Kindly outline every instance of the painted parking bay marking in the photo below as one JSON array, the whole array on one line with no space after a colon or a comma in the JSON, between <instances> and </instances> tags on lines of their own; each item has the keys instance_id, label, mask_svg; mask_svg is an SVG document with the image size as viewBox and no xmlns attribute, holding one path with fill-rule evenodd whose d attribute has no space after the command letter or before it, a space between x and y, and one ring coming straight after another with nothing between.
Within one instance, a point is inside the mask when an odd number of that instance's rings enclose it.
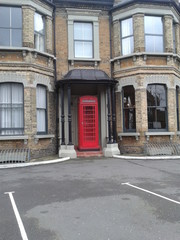
<instances>
[{"instance_id":1,"label":"painted parking bay marking","mask_svg":"<svg viewBox=\"0 0 180 240\"><path fill-rule=\"evenodd\" d=\"M172 202L180 205L180 202L174 200L161 195L150 191L139 187L131 184L127 182L128 183L121 183L121 185L126 185L139 190L143 191L156 196L164 199Z\"/></svg>"},{"instance_id":2,"label":"painted parking bay marking","mask_svg":"<svg viewBox=\"0 0 180 240\"><path fill-rule=\"evenodd\" d=\"M9 195L10 200L13 208L16 219L20 230L21 235L23 240L28 240L26 232L22 221L18 210L13 196L13 193L16 193L12 191L13 192L6 192L3 194L5 194Z\"/></svg>"}]
</instances>

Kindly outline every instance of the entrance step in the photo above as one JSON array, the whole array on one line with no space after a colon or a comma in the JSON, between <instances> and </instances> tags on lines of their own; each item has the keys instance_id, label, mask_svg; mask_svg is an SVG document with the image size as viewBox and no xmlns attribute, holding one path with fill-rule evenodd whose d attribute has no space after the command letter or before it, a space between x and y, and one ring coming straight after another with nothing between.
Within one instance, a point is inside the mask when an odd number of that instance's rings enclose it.
<instances>
[{"instance_id":1,"label":"entrance step","mask_svg":"<svg viewBox=\"0 0 180 240\"><path fill-rule=\"evenodd\" d=\"M103 152L101 151L80 151L76 150L77 156L78 158L82 158L95 157L103 157Z\"/></svg>"}]
</instances>

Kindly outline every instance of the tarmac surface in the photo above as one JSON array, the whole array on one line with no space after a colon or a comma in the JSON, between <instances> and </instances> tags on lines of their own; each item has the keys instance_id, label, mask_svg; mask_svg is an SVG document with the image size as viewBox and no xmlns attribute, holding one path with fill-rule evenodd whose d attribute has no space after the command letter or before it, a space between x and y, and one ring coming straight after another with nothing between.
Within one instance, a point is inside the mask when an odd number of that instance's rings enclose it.
<instances>
[{"instance_id":1,"label":"tarmac surface","mask_svg":"<svg viewBox=\"0 0 180 240\"><path fill-rule=\"evenodd\" d=\"M161 240L178 240L180 235L180 189L179 185L180 173L180 159L171 158L167 159L161 156L161 159L132 159L133 155L128 158L114 158L69 159L52 164L48 164L9 169L5 168L0 170L0 240L93 240ZM44 163L47 161L41 161L37 163Z\"/></svg>"}]
</instances>

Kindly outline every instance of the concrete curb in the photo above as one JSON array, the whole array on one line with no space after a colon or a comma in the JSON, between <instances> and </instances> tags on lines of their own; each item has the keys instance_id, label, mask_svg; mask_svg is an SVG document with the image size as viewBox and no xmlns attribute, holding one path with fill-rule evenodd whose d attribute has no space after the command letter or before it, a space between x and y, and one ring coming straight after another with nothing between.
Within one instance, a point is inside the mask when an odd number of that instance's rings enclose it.
<instances>
[{"instance_id":1,"label":"concrete curb","mask_svg":"<svg viewBox=\"0 0 180 240\"><path fill-rule=\"evenodd\" d=\"M129 156L117 155L113 155L114 158L118 158L124 160L122 159L127 160L180 160L180 156Z\"/></svg>"},{"instance_id":2,"label":"concrete curb","mask_svg":"<svg viewBox=\"0 0 180 240\"><path fill-rule=\"evenodd\" d=\"M71 159L69 158L71 157L66 157L64 158L63 158L52 160L43 161L35 162L22 163L6 164L0 165L0 169L18 168L33 166L42 165L57 163L63 162Z\"/></svg>"}]
</instances>

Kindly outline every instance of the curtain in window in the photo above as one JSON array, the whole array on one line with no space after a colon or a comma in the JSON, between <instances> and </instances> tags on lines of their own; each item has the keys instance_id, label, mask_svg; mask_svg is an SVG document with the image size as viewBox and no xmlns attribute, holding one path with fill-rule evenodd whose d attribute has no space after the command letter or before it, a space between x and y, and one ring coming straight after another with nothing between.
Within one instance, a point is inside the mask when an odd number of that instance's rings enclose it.
<instances>
[{"instance_id":1,"label":"curtain in window","mask_svg":"<svg viewBox=\"0 0 180 240\"><path fill-rule=\"evenodd\" d=\"M74 25L74 41L75 53L75 57L81 57L92 58L93 56L93 42L92 23L85 23L75 22Z\"/></svg>"},{"instance_id":2,"label":"curtain in window","mask_svg":"<svg viewBox=\"0 0 180 240\"><path fill-rule=\"evenodd\" d=\"M132 53L134 49L134 45L133 28L133 23L132 18L124 20L121 23L122 42L122 55L126 55Z\"/></svg>"},{"instance_id":3,"label":"curtain in window","mask_svg":"<svg viewBox=\"0 0 180 240\"><path fill-rule=\"evenodd\" d=\"M0 134L3 135L14 135L23 134L23 129L24 125L23 116L24 115L23 110L23 87L21 84L11 83L2 83L4 84L0 84Z\"/></svg>"},{"instance_id":4,"label":"curtain in window","mask_svg":"<svg viewBox=\"0 0 180 240\"><path fill-rule=\"evenodd\" d=\"M38 85L36 91L36 98L37 104L36 102L37 110L37 132L40 133L46 133L46 107L47 109L46 102L46 87Z\"/></svg>"}]
</instances>

